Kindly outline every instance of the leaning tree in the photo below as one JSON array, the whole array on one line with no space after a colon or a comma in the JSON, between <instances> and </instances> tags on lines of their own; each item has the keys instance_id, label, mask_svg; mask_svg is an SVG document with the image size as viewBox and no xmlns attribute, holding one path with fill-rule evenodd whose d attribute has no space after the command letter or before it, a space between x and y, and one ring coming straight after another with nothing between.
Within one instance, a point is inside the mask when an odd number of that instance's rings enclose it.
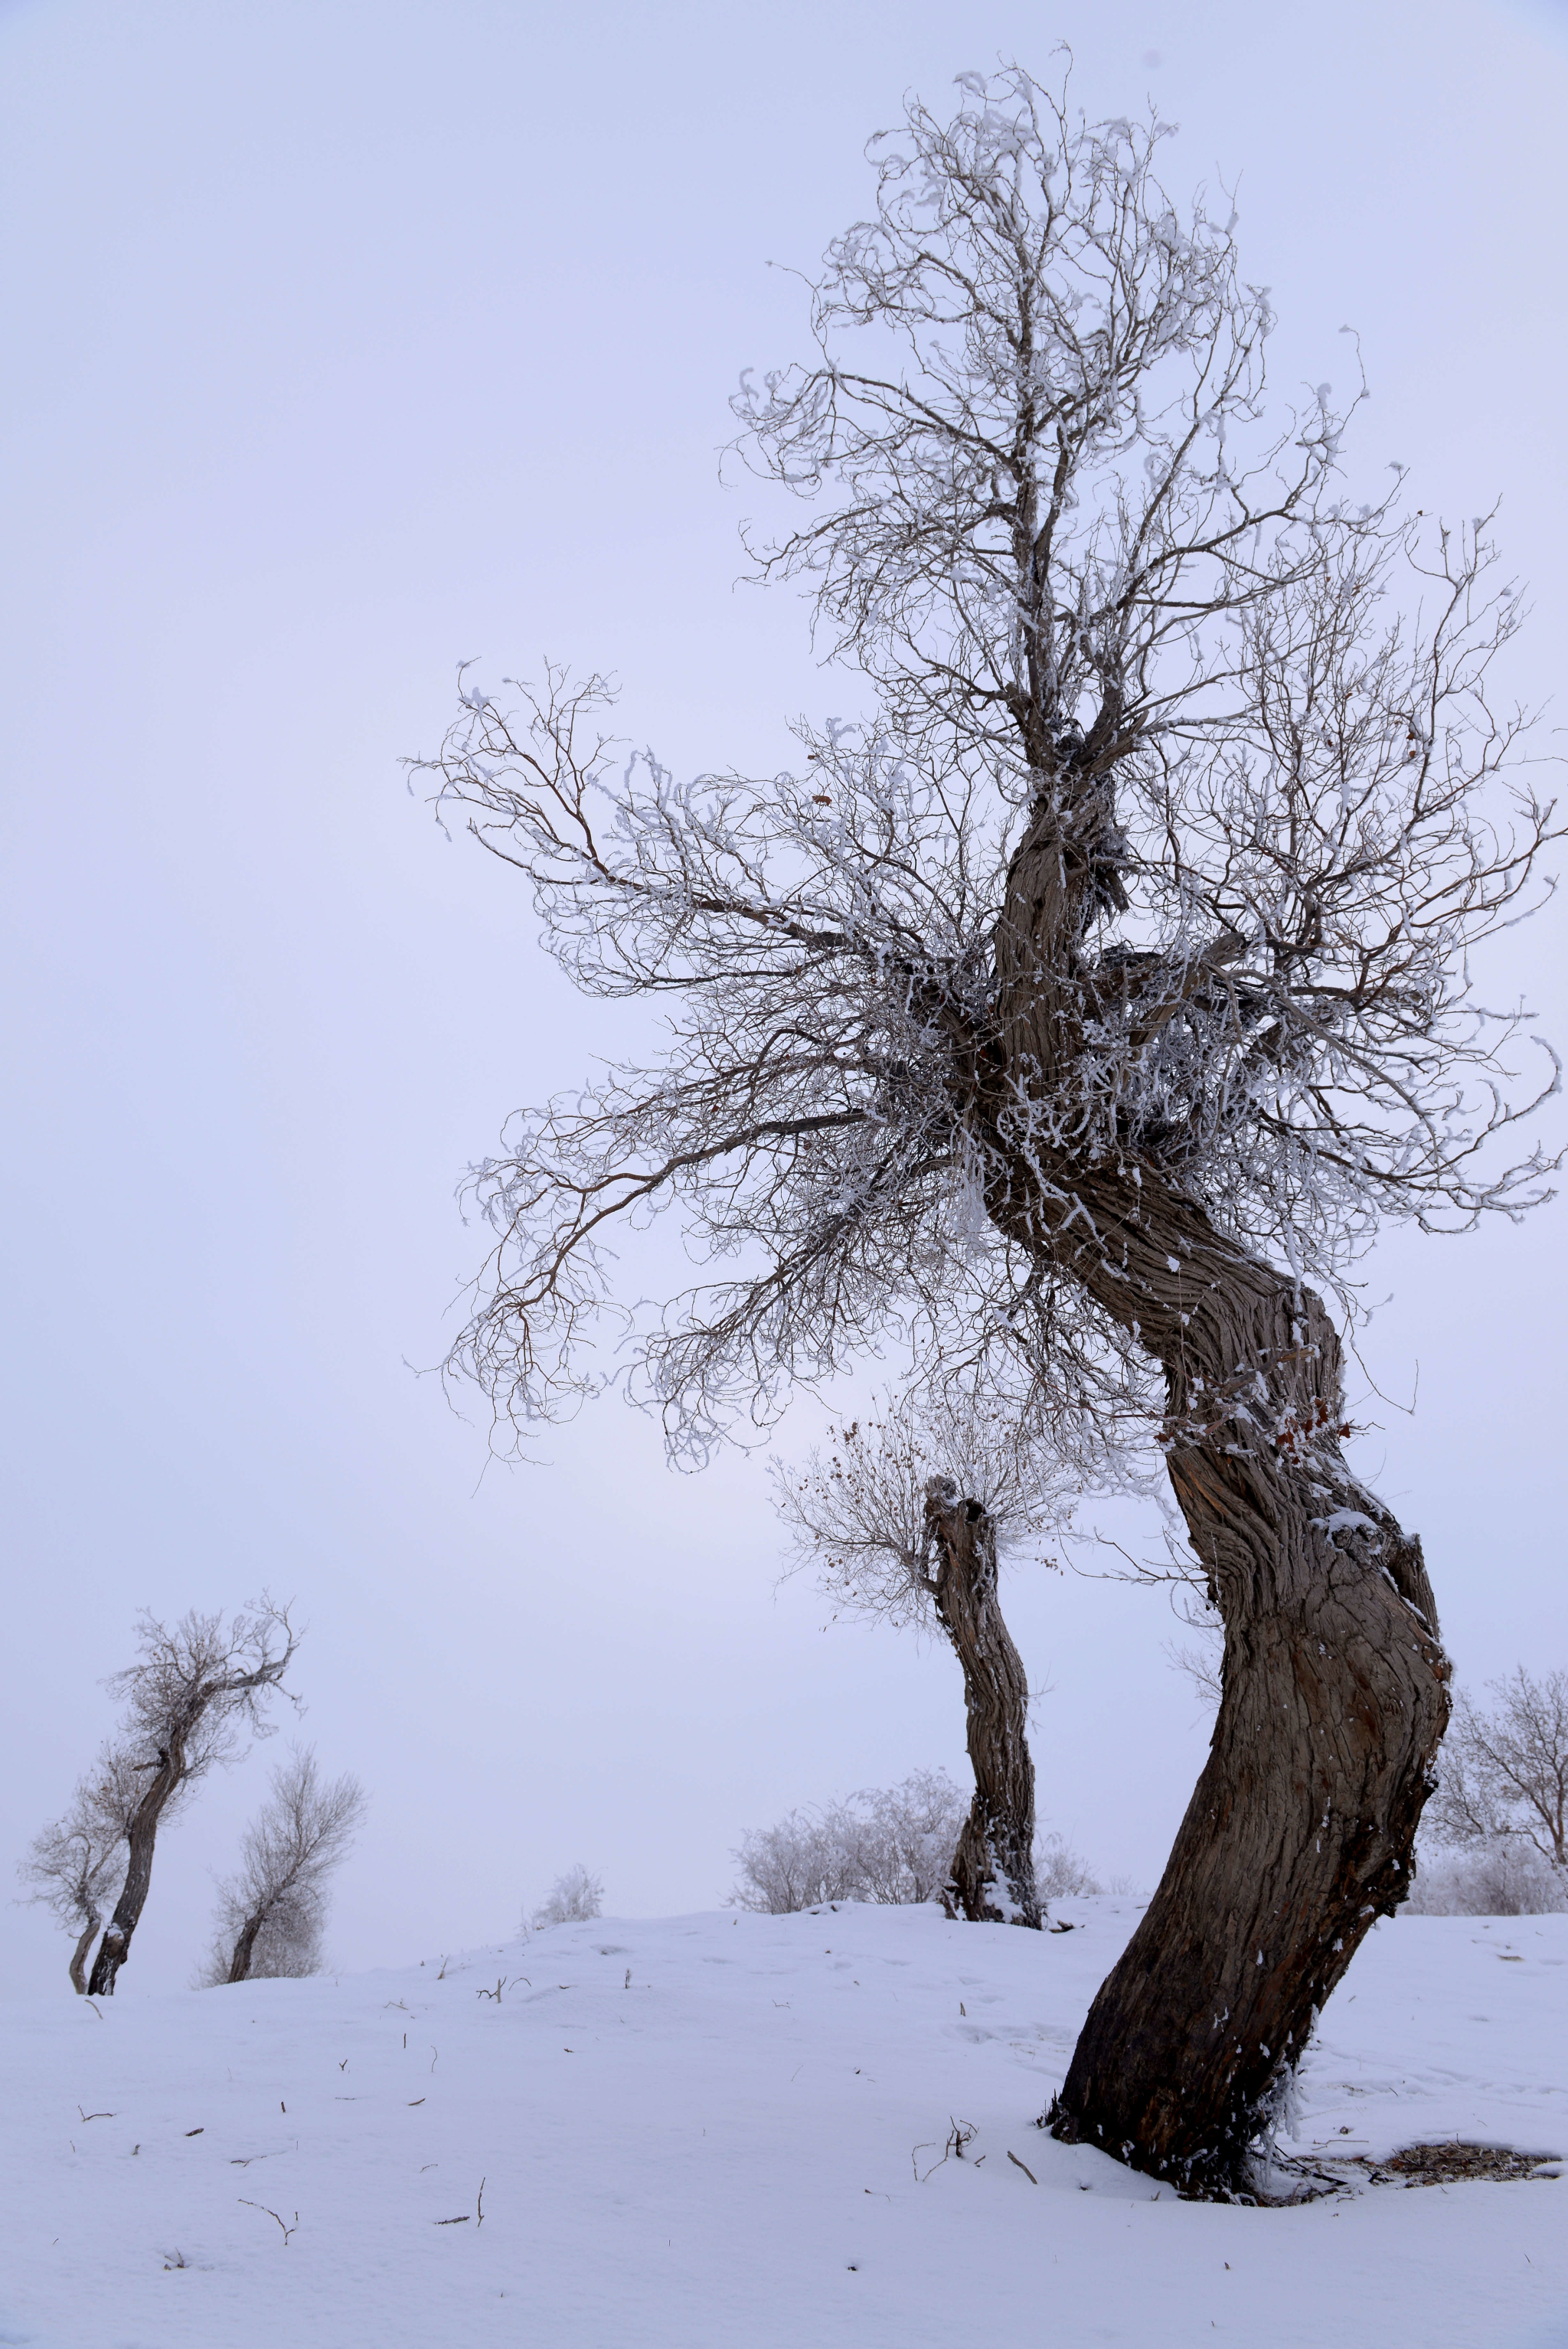
<instances>
[{"instance_id":1,"label":"leaning tree","mask_svg":"<svg viewBox=\"0 0 1568 2349\"><path fill-rule=\"evenodd\" d=\"M1035 1874L1036 1774L1027 1739L1028 1688L1025 1668L1001 1609L998 1549L1038 1545L1067 1527L1088 1462L1080 1454L1065 1456L1053 1429L1038 1427L1011 1397L938 1381L888 1398L876 1418L851 1422L800 1464L775 1466L776 1502L798 1560L816 1566L822 1587L841 1610L940 1631L954 1650L963 1676L974 1796L954 1851L943 1896L950 1909L973 1921L1005 1921L1038 1929L1043 1912Z\"/></svg>"},{"instance_id":2,"label":"leaning tree","mask_svg":"<svg viewBox=\"0 0 1568 2349\"><path fill-rule=\"evenodd\" d=\"M279 1686L299 1644L287 1610L264 1596L261 1602L226 1620L222 1613L190 1610L172 1629L145 1612L139 1622L139 1660L105 1683L125 1700L124 1725L117 1744L139 1788L124 1818L126 1849L122 1887L94 1960L89 1986L92 1995L111 1995L148 1899L157 1834L175 1806L214 1764L230 1759L242 1733L272 1733L262 1707Z\"/></svg>"},{"instance_id":3,"label":"leaning tree","mask_svg":"<svg viewBox=\"0 0 1568 2349\"><path fill-rule=\"evenodd\" d=\"M126 1875L128 1826L145 1789L126 1748L106 1743L94 1764L78 1781L66 1812L37 1832L17 1870L23 1880L34 1888L26 1897L31 1903L47 1907L73 1938L68 1971L73 1988L81 1995L88 1992L87 1963L107 1912L117 1900Z\"/></svg>"},{"instance_id":4,"label":"leaning tree","mask_svg":"<svg viewBox=\"0 0 1568 2349\"><path fill-rule=\"evenodd\" d=\"M1546 1195L1541 1153L1508 1165L1518 1016L1492 1013L1471 983L1474 950L1527 910L1550 821L1488 675L1519 618L1483 523L1449 532L1351 484L1332 387L1272 415L1264 399L1268 299L1241 277L1231 228L1161 189L1158 122L1087 124L1016 69L874 146L876 205L830 248L814 295L815 356L739 392L749 462L810 511L756 549L761 574L806 582L824 647L859 673L866 721L801 729L802 772L677 781L649 754L624 763L604 730L603 688L553 673L507 708L474 685L438 761L438 799L529 880L546 944L586 992L659 999L666 1043L517 1122L471 1178L496 1244L453 1362L490 1388L504 1430L566 1408L629 1359L633 1391L663 1409L676 1454L699 1459L738 1411L765 1423L794 1380L829 1375L897 1327L969 1332L974 1365L1024 1359L1066 1410L1141 1359L1163 1385L1158 1433L1174 1499L1224 1628L1223 1685L1211 1750L1154 1899L1094 2002L1052 2115L1055 2130L1197 2189L1225 2190L1372 1920L1398 1906L1448 1708L1448 1671L1419 1544L1348 1467L1341 1336L1350 1265L1385 1217L1460 1230ZM618 1236L670 1205L712 1276L651 1313L624 1303L624 1357L593 1351Z\"/></svg>"}]
</instances>

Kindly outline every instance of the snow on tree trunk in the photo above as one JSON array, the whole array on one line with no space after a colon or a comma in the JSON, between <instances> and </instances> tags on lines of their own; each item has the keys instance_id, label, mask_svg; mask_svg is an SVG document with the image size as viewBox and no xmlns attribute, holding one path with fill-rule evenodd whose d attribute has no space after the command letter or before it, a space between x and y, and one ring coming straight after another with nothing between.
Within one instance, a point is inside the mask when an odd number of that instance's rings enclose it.
<instances>
[{"instance_id":1,"label":"snow on tree trunk","mask_svg":"<svg viewBox=\"0 0 1568 2349\"><path fill-rule=\"evenodd\" d=\"M1391 1912L1408 1890L1415 1836L1449 1712L1448 1671L1419 1546L1372 1496L1329 1471L1331 1440L1305 1441L1305 1430L1334 1426L1339 1411L1338 1347L1316 1299L1232 1279L1207 1314L1195 1310L1171 1386L1187 1423L1171 1441L1171 1483L1225 1623L1223 1692L1210 1753L1158 1889L1130 1946L1092 2006L1053 2117L1057 2136L1105 2144L1147 2168L1200 2185L1236 2185L1276 2080L1299 2060L1315 2020L1376 1916ZM1223 1390L1252 1364L1244 1418Z\"/></svg>"}]
</instances>

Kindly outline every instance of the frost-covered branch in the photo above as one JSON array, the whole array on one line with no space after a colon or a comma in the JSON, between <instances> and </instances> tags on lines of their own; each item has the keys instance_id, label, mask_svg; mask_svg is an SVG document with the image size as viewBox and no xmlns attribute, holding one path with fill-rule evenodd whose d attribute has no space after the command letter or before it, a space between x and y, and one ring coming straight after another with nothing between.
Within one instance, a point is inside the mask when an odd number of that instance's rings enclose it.
<instances>
[{"instance_id":1,"label":"frost-covered branch","mask_svg":"<svg viewBox=\"0 0 1568 2349\"><path fill-rule=\"evenodd\" d=\"M874 1416L844 1425L801 1464L773 1463L775 1498L796 1568L810 1566L838 1611L881 1616L895 1623L930 1625L940 1587L927 1492L934 1478L975 1504L991 1519L999 1552L1029 1555L1052 1565L1049 1545L1067 1532L1085 1488L1104 1475L1115 1451L1089 1423L1074 1430L1078 1441L1069 1451L1061 1427L1043 1427L1018 1398L928 1379L879 1400Z\"/></svg>"},{"instance_id":2,"label":"frost-covered branch","mask_svg":"<svg viewBox=\"0 0 1568 2349\"><path fill-rule=\"evenodd\" d=\"M676 1450L698 1458L737 1414L766 1426L790 1383L824 1378L886 1337L959 1323L1091 1385L1116 1345L1052 1290L1038 1233L996 1209L1017 1181L1068 1213L1063 1165L1158 1170L1227 1231L1336 1289L1384 1217L1450 1231L1547 1196L1553 1158L1500 1148L1558 1081L1522 1007L1491 1006L1475 979L1476 951L1541 902L1553 811L1533 785L1524 716L1492 707L1488 678L1520 616L1483 520L1457 533L1346 494L1342 413L1322 385L1308 413L1265 424L1266 299L1241 280L1230 227L1171 202L1154 174L1161 125L1084 124L1021 73L1006 73L944 125L918 104L879 164L877 211L832 247L816 293L817 362L738 397L749 461L816 508L763 556L764 572L806 578L836 654L872 679L882 706L867 727L800 728L798 773L676 779L653 756L615 746L603 679L462 688L462 712L429 771L437 805L529 879L546 947L586 992L664 999L665 1051L518 1120L469 1184L496 1244L452 1365L479 1378L516 1430L568 1407L611 1374L592 1336L614 1293L616 1235L670 1207L714 1279L619 1328L634 1385L665 1412Z\"/></svg>"}]
</instances>

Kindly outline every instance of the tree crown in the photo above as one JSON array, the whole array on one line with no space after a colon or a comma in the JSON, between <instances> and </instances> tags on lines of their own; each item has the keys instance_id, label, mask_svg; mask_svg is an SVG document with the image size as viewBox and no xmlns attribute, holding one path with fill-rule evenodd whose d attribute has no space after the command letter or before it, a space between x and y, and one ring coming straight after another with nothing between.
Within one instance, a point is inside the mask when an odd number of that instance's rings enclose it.
<instances>
[{"instance_id":1,"label":"tree crown","mask_svg":"<svg viewBox=\"0 0 1568 2349\"><path fill-rule=\"evenodd\" d=\"M606 687L554 670L511 712L475 685L432 770L438 801L530 879L546 945L587 992L665 999L665 1050L518 1119L470 1182L496 1246L451 1364L480 1380L514 1431L570 1406L609 1377L593 1328L613 1300L614 1237L674 1202L707 1280L654 1311L624 1308L631 1391L663 1411L676 1454L696 1461L739 1416L765 1427L789 1391L893 1338L1021 1367L1070 1413L1137 1393L1138 1315L1088 1303L1046 1231L1080 1219L1083 1245L1106 1253L1078 1185L1097 1168L1181 1195L1238 1246L1337 1288L1385 1216L1451 1230L1549 1196L1550 1159L1500 1163L1491 1146L1542 1097L1518 1090L1510 1054L1526 1015L1489 1009L1471 978L1474 952L1540 901L1539 860L1554 822L1530 779L1522 713L1493 710L1488 674L1520 618L1483 521L1453 533L1402 512L1398 485L1354 503L1330 386L1271 423L1264 404L1268 299L1241 279L1231 222L1172 203L1154 172L1164 126L1086 122L1018 68L965 87L950 121L913 102L896 142L874 141L876 208L831 246L813 291L814 360L741 387L748 460L815 512L800 528L757 544L762 574L805 579L834 654L870 680L877 713L862 725L801 726L799 773L676 780L649 753L622 762L605 729Z\"/></svg>"}]
</instances>

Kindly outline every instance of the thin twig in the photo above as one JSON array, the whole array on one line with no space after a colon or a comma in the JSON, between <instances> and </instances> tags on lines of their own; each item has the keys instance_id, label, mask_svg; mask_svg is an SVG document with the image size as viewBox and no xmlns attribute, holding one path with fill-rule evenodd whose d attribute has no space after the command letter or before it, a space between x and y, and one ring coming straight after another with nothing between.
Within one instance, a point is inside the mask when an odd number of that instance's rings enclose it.
<instances>
[{"instance_id":1,"label":"thin twig","mask_svg":"<svg viewBox=\"0 0 1568 2349\"><path fill-rule=\"evenodd\" d=\"M254 2208L273 2218L283 2233L284 2248L286 2248L293 2232L296 2230L299 2223L299 2215L296 2209L294 2222L291 2225L285 2223L278 2213L268 2206L264 2206L245 2198L238 2198L241 2203L247 2207Z\"/></svg>"}]
</instances>

